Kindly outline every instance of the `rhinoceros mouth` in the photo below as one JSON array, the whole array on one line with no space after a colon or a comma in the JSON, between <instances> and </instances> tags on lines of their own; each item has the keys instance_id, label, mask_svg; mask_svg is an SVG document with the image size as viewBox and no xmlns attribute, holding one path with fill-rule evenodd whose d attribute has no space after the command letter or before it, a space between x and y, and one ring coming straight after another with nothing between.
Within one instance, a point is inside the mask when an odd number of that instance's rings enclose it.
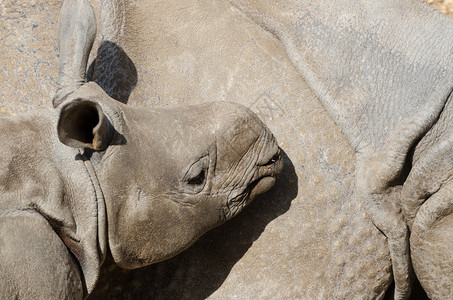
<instances>
[{"instance_id":1,"label":"rhinoceros mouth","mask_svg":"<svg viewBox=\"0 0 453 300\"><path fill-rule=\"evenodd\" d=\"M283 169L283 161L279 148L277 151L268 162L257 166L257 171L254 179L244 190L244 191L228 201L224 211L224 219L229 219L236 215L257 196L266 192L275 184L278 175Z\"/></svg>"},{"instance_id":2,"label":"rhinoceros mouth","mask_svg":"<svg viewBox=\"0 0 453 300\"><path fill-rule=\"evenodd\" d=\"M260 179L254 182L249 188L249 200L247 201L252 201L257 196L266 192L274 185L276 181L276 177L271 176L267 176Z\"/></svg>"},{"instance_id":3,"label":"rhinoceros mouth","mask_svg":"<svg viewBox=\"0 0 453 300\"><path fill-rule=\"evenodd\" d=\"M257 195L267 192L275 183L278 175L283 169L283 161L280 149L277 150L277 151L268 162L262 165L258 166L258 172L257 179L250 184L248 188L249 201L253 200Z\"/></svg>"}]
</instances>

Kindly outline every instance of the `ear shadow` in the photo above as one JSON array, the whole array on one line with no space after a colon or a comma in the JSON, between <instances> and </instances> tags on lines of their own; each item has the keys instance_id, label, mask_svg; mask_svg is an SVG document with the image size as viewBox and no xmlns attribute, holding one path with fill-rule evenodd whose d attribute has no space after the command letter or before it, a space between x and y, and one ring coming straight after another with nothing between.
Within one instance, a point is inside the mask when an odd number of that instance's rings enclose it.
<instances>
[{"instance_id":1,"label":"ear shadow","mask_svg":"<svg viewBox=\"0 0 453 300\"><path fill-rule=\"evenodd\" d=\"M270 191L258 197L239 215L221 226L207 233L202 237L190 248L174 258L166 261L136 270L123 270L116 266L110 255L106 260L102 269L99 282L89 299L156 299L204 299L216 291L223 283L233 267L248 250L255 240L257 240L271 221L289 210L292 200L298 195L298 179L293 164L286 154L282 151L285 167L276 184Z\"/></svg>"},{"instance_id":2,"label":"ear shadow","mask_svg":"<svg viewBox=\"0 0 453 300\"><path fill-rule=\"evenodd\" d=\"M110 41L103 41L98 49L97 56L96 58L89 67L87 73L87 81L94 81L111 97L123 103L127 103L130 95L138 82L138 77L136 68L134 63L121 47L115 43Z\"/></svg>"}]
</instances>

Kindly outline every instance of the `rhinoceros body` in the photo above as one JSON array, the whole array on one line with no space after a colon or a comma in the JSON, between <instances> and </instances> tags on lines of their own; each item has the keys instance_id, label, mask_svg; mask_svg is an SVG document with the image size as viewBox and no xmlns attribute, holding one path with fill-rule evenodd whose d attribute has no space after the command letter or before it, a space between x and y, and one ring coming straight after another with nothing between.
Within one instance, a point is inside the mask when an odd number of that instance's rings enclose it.
<instances>
[{"instance_id":1,"label":"rhinoceros body","mask_svg":"<svg viewBox=\"0 0 453 300\"><path fill-rule=\"evenodd\" d=\"M448 268L439 268L439 258L450 253L436 245L446 233L449 218L437 218L449 210L448 197L440 197L421 210L420 221L415 217L424 200L440 189L438 183L448 186L448 163L441 164L448 156L448 101L452 83L451 56L451 21L418 1L343 1L338 3L299 1L119 1L91 1L98 13L99 38L95 43L88 77L100 85L111 97L134 106L149 107L226 100L244 104L256 112L276 135L291 164L264 202L255 202L237 218L203 237L192 247L174 259L139 270L131 271L118 269L114 263L103 269L100 282L91 297L132 296L172 298L319 298L382 298L396 273L398 297L405 297L411 276L411 265L408 261L406 224L414 230L410 244L416 273L431 297L444 298L451 294L448 284ZM38 19L28 24L17 23L11 2L6 2L5 27L13 29L13 37L32 37L42 51L36 54L28 41L17 44L4 44L3 49L16 61L29 61L29 64L7 65L5 75L22 88L8 88L3 92L7 97L32 102L51 96L53 92L47 82L56 80L56 72L38 67L53 59L53 43L52 11L57 11L59 4L48 1L26 8L27 16ZM420 174L436 178L434 186ZM35 93L25 93L30 87L35 87ZM425 228L437 228L428 235Z\"/></svg>"}]
</instances>

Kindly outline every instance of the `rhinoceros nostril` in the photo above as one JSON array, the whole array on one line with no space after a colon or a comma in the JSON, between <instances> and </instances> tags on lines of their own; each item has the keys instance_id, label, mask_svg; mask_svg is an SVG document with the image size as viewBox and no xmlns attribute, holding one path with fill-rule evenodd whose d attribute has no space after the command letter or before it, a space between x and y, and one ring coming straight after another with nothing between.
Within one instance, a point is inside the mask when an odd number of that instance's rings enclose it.
<instances>
[{"instance_id":1,"label":"rhinoceros nostril","mask_svg":"<svg viewBox=\"0 0 453 300\"><path fill-rule=\"evenodd\" d=\"M281 155L279 150L278 149L277 153L274 154L268 161L263 164L258 164L258 166L262 167L266 166L270 166L274 164L281 159Z\"/></svg>"}]
</instances>

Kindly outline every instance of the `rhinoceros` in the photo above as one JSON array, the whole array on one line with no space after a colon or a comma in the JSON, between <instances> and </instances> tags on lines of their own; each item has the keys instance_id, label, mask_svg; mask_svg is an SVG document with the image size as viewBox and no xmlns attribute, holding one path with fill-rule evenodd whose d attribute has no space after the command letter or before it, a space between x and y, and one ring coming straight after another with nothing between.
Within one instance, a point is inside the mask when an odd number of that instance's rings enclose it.
<instances>
[{"instance_id":1,"label":"rhinoceros","mask_svg":"<svg viewBox=\"0 0 453 300\"><path fill-rule=\"evenodd\" d=\"M451 298L450 213L449 197L448 122L452 76L452 24L450 19L417 0L339 1L209 1L205 0L153 1L91 1L99 15L100 38L96 40L88 74L111 97L132 106L147 107L229 100L248 106L260 116L279 140L288 167L265 201L255 201L238 217L209 233L176 258L135 271L118 269L110 255L101 273L101 278L91 297L135 297L197 299L253 298L318 299L383 298L395 277L397 299L407 297L410 291L412 267L430 298ZM8 99L24 99L14 106L3 104L2 111L26 109L51 93L56 76L49 68L55 51L52 36L58 2L48 0L17 9L21 1L6 1L3 9L4 27L1 50L12 62L3 66L5 79L14 84L0 91Z\"/></svg>"},{"instance_id":2,"label":"rhinoceros","mask_svg":"<svg viewBox=\"0 0 453 300\"><path fill-rule=\"evenodd\" d=\"M65 0L61 8L59 38L60 48L58 88L53 105L59 108L41 107L26 113L0 119L0 127L4 142L0 164L0 296L6 299L81 299L91 293L99 276L100 270L108 251L118 266L128 269L138 268L173 257L190 246L201 235L239 213L253 198L271 188L283 166L279 148L272 134L256 115L242 105L224 102L187 106L144 109L128 106L111 98L94 82L86 83L85 68L95 33L96 23L93 10L87 0Z\"/></svg>"}]
</instances>

